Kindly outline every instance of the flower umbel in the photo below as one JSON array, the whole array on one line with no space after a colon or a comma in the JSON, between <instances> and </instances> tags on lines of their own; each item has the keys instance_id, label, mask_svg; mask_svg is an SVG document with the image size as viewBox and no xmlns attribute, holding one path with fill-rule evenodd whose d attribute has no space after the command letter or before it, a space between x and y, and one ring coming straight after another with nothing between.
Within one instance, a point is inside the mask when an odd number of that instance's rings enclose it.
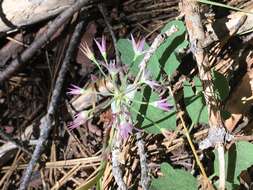
<instances>
[{"instance_id":1,"label":"flower umbel","mask_svg":"<svg viewBox=\"0 0 253 190\"><path fill-rule=\"evenodd\" d=\"M96 44L97 44L98 47L100 52L106 62L106 40L104 34L102 37L101 44L95 39L94 39Z\"/></svg>"},{"instance_id":2,"label":"flower umbel","mask_svg":"<svg viewBox=\"0 0 253 190\"><path fill-rule=\"evenodd\" d=\"M104 64L104 65L107 69L110 75L113 77L120 71L120 67L117 65L115 60L110 60L109 64Z\"/></svg>"},{"instance_id":3,"label":"flower umbel","mask_svg":"<svg viewBox=\"0 0 253 190\"><path fill-rule=\"evenodd\" d=\"M173 105L169 104L167 101L167 99L161 99L163 100L159 100L151 103L149 104L151 105L162 110L166 111L170 111L173 107Z\"/></svg>"},{"instance_id":4,"label":"flower umbel","mask_svg":"<svg viewBox=\"0 0 253 190\"><path fill-rule=\"evenodd\" d=\"M145 42L145 41L144 37L142 40L138 40L137 43L132 35L131 33L131 38L133 49L135 54L134 56L134 60L132 61L135 61L137 57L143 53L144 46Z\"/></svg>"},{"instance_id":5,"label":"flower umbel","mask_svg":"<svg viewBox=\"0 0 253 190\"><path fill-rule=\"evenodd\" d=\"M74 95L79 95L84 93L86 91L84 89L77 86L73 84L72 83L70 88L68 88L69 92L68 90L67 94Z\"/></svg>"},{"instance_id":6,"label":"flower umbel","mask_svg":"<svg viewBox=\"0 0 253 190\"><path fill-rule=\"evenodd\" d=\"M96 62L95 56L94 55L90 49L87 43L81 43L80 45L80 49L87 57L89 59L94 62Z\"/></svg>"},{"instance_id":7,"label":"flower umbel","mask_svg":"<svg viewBox=\"0 0 253 190\"><path fill-rule=\"evenodd\" d=\"M75 115L74 114L74 119L67 127L71 130L72 130L79 127L81 125L85 123L89 118L89 111L83 111L79 113Z\"/></svg>"},{"instance_id":8,"label":"flower umbel","mask_svg":"<svg viewBox=\"0 0 253 190\"><path fill-rule=\"evenodd\" d=\"M124 122L120 124L119 127L119 134L121 138L125 140L126 139L128 138L130 134L132 134L133 125L132 124L127 122Z\"/></svg>"}]
</instances>

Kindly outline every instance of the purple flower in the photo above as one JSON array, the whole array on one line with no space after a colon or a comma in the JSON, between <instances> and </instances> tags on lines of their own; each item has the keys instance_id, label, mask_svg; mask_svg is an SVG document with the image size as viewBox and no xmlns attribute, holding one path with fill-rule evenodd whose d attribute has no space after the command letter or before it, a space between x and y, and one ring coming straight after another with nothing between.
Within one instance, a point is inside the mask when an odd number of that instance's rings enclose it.
<instances>
[{"instance_id":1,"label":"purple flower","mask_svg":"<svg viewBox=\"0 0 253 190\"><path fill-rule=\"evenodd\" d=\"M92 81L92 82L96 82L98 79L98 77L96 75L92 74L91 73L90 78Z\"/></svg>"},{"instance_id":2,"label":"purple flower","mask_svg":"<svg viewBox=\"0 0 253 190\"><path fill-rule=\"evenodd\" d=\"M75 115L74 114L74 119L67 127L71 130L72 130L79 127L79 126L83 124L88 120L88 116L89 112L87 111L83 111L79 113Z\"/></svg>"},{"instance_id":3,"label":"purple flower","mask_svg":"<svg viewBox=\"0 0 253 190\"><path fill-rule=\"evenodd\" d=\"M124 140L128 138L130 134L132 134L133 125L132 124L127 122L124 122L120 124L119 127L119 133L120 137Z\"/></svg>"},{"instance_id":4,"label":"purple flower","mask_svg":"<svg viewBox=\"0 0 253 190\"><path fill-rule=\"evenodd\" d=\"M158 87L160 87L160 83L159 85L156 81L147 79L150 78L150 73L146 70L144 70L144 72L142 76L142 79L141 79L143 83L144 83L149 86L150 86L150 88L154 89Z\"/></svg>"},{"instance_id":5,"label":"purple flower","mask_svg":"<svg viewBox=\"0 0 253 190\"><path fill-rule=\"evenodd\" d=\"M103 34L101 44L95 39L94 39L98 47L100 52L105 60L106 60L106 42L105 37Z\"/></svg>"},{"instance_id":6,"label":"purple flower","mask_svg":"<svg viewBox=\"0 0 253 190\"><path fill-rule=\"evenodd\" d=\"M94 62L96 62L95 56L94 55L91 51L87 43L81 43L79 49L80 49L83 54L84 52L84 55L86 55L88 59L89 59Z\"/></svg>"},{"instance_id":7,"label":"purple flower","mask_svg":"<svg viewBox=\"0 0 253 190\"><path fill-rule=\"evenodd\" d=\"M109 64L103 64L107 69L111 76L115 76L120 70L120 67L116 65L116 64L115 60L110 60Z\"/></svg>"},{"instance_id":8,"label":"purple flower","mask_svg":"<svg viewBox=\"0 0 253 190\"><path fill-rule=\"evenodd\" d=\"M166 111L170 111L173 107L173 105L170 105L167 101L167 99L164 99L160 100L150 103L151 105L162 110Z\"/></svg>"},{"instance_id":9,"label":"purple flower","mask_svg":"<svg viewBox=\"0 0 253 190\"><path fill-rule=\"evenodd\" d=\"M159 86L161 85L156 82L152 80L145 80L144 83L148 85L149 87L150 85L150 88L154 89L158 87L161 87Z\"/></svg>"},{"instance_id":10,"label":"purple flower","mask_svg":"<svg viewBox=\"0 0 253 190\"><path fill-rule=\"evenodd\" d=\"M145 42L145 38L143 38L142 40L138 40L137 43L132 35L131 33L131 39L133 48L135 55L134 60L140 55L143 53L144 46Z\"/></svg>"},{"instance_id":11,"label":"purple flower","mask_svg":"<svg viewBox=\"0 0 253 190\"><path fill-rule=\"evenodd\" d=\"M83 94L85 90L84 89L77 86L73 84L72 83L70 88L67 89L70 90L66 93L69 94L74 95L78 95Z\"/></svg>"}]
</instances>

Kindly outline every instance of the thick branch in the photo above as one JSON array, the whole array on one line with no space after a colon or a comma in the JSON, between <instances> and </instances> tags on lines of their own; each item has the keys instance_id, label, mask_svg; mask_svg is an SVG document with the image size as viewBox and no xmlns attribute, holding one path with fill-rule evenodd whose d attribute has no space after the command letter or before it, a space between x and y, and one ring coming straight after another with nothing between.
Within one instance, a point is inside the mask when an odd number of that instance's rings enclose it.
<instances>
[{"instance_id":1,"label":"thick branch","mask_svg":"<svg viewBox=\"0 0 253 190\"><path fill-rule=\"evenodd\" d=\"M219 166L220 176L220 190L225 190L225 175L224 152L224 148L223 146L226 135L226 133L219 108L219 104L214 92L214 87L211 74L210 65L208 59L208 54L205 50L204 47L206 37L204 31L199 13L199 9L198 5L195 0L183 0L182 6L185 17L185 21L189 36L191 46L191 50L196 59L197 64L201 81L202 81L204 97L208 108L209 119L209 123L210 127L208 137L202 142L205 148L208 148L208 146L214 146L218 148L219 160Z\"/></svg>"},{"instance_id":2,"label":"thick branch","mask_svg":"<svg viewBox=\"0 0 253 190\"><path fill-rule=\"evenodd\" d=\"M67 21L73 14L81 9L88 1L89 0L79 0L72 6L66 10L53 21L55 22L49 23L47 31L35 41L31 44L29 48L28 48L17 58L13 60L10 64L4 71L0 72L0 83L9 78L26 62L35 54L37 50L38 50L45 44L49 41L51 36L59 29L61 25Z\"/></svg>"},{"instance_id":3,"label":"thick branch","mask_svg":"<svg viewBox=\"0 0 253 190\"><path fill-rule=\"evenodd\" d=\"M212 81L210 66L208 59L208 55L204 48L205 40L206 39L203 27L199 13L199 8L195 0L183 0L183 9L185 16L185 21L189 36L191 46L191 50L195 56L199 72L200 78L202 82L204 91L203 91L206 103L208 107L209 121L210 127L223 127L221 115L219 110L219 106L217 101L215 97L214 88Z\"/></svg>"},{"instance_id":4,"label":"thick branch","mask_svg":"<svg viewBox=\"0 0 253 190\"><path fill-rule=\"evenodd\" d=\"M0 16L0 32L4 32L12 29L19 28L26 25L35 23L39 21L44 20L57 14L58 14L70 6L74 4L75 0L38 0L34 1L34 0L3 0L1 1Z\"/></svg>"}]
</instances>

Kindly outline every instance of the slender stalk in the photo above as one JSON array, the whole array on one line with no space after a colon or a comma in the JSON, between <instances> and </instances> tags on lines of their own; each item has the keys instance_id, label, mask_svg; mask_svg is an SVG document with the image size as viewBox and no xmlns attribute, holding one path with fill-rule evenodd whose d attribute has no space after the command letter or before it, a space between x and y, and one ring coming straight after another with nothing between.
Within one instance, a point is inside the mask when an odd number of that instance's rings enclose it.
<instances>
[{"instance_id":1,"label":"slender stalk","mask_svg":"<svg viewBox=\"0 0 253 190\"><path fill-rule=\"evenodd\" d=\"M201 172L205 179L209 184L211 187L212 189L212 184L210 183L204 168L197 154L197 152L191 139L188 129L185 124L184 120L182 116L182 112L180 112L179 115L179 117L182 123L184 129L185 135L190 146L196 161L198 166L199 166ZM172 90L170 86L168 86L169 92L170 94L173 98L174 100L174 95ZM176 105L176 110L178 113L178 109Z\"/></svg>"},{"instance_id":2,"label":"slender stalk","mask_svg":"<svg viewBox=\"0 0 253 190\"><path fill-rule=\"evenodd\" d=\"M236 11L238 11L249 14L253 14L253 12L252 12L242 9L228 5L212 1L206 0L197 0L197 2L208 4L216 6L225 8L230 9Z\"/></svg>"},{"instance_id":3,"label":"slender stalk","mask_svg":"<svg viewBox=\"0 0 253 190\"><path fill-rule=\"evenodd\" d=\"M225 190L225 180L226 182L225 175L225 162L224 153L224 149L223 145L218 145L217 149L218 153L219 165L219 190Z\"/></svg>"},{"instance_id":4,"label":"slender stalk","mask_svg":"<svg viewBox=\"0 0 253 190\"><path fill-rule=\"evenodd\" d=\"M192 142L191 138L189 134L189 132L186 126L183 118L181 113L179 113L179 116L183 126L185 133L185 135L190 146L196 161L198 166L199 166L201 172L204 177L208 182L209 180L206 173L204 168L198 156L195 148Z\"/></svg>"}]
</instances>

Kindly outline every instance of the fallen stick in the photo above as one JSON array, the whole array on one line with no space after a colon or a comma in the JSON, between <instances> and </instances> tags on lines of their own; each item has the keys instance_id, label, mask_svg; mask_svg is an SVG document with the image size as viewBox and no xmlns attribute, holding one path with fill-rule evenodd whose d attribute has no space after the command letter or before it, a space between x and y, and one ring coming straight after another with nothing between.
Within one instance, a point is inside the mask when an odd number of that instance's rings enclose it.
<instances>
[{"instance_id":1,"label":"fallen stick","mask_svg":"<svg viewBox=\"0 0 253 190\"><path fill-rule=\"evenodd\" d=\"M81 21L76 27L71 39L64 59L59 73L57 78L53 92L51 98L50 105L49 103L47 114L41 119L40 132L40 136L39 138L31 159L26 169L23 174L20 185L19 190L23 190L27 189L32 173L33 169L35 165L39 159L41 154L43 151L44 144L46 141L50 133L51 129L53 125L53 115L54 115L57 108L58 101L59 101L64 81L65 76L68 70L68 67L72 57L80 39L81 31L83 29L84 25L84 21ZM79 0L75 5L76 10L80 10L85 3L87 1L83 0Z\"/></svg>"}]
</instances>

